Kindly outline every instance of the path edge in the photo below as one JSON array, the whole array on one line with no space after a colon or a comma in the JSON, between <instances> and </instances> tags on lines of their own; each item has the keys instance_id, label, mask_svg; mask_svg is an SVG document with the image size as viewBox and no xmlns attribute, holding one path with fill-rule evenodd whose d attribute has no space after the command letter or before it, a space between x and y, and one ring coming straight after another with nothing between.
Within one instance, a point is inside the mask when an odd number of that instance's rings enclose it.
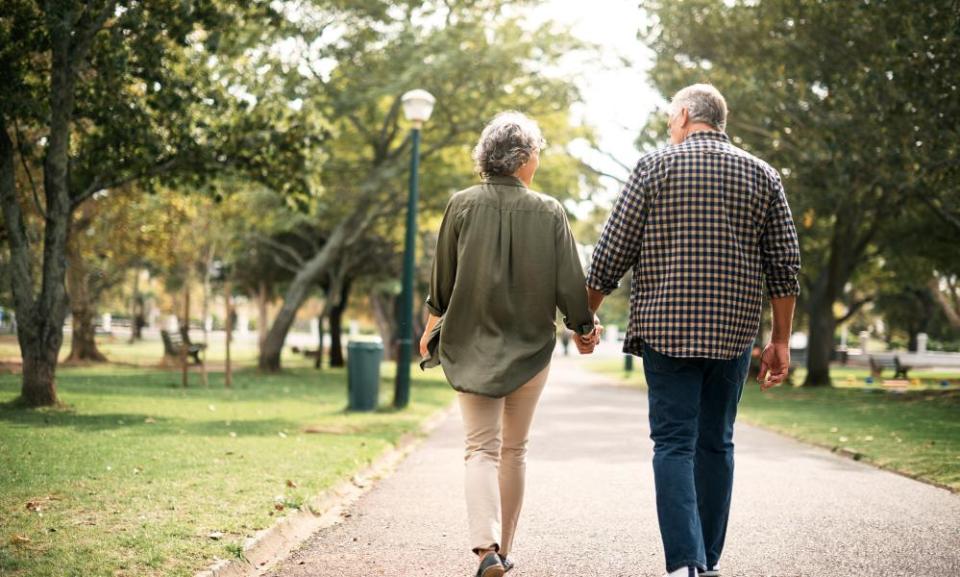
<instances>
[{"instance_id":1,"label":"path edge","mask_svg":"<svg viewBox=\"0 0 960 577\"><path fill-rule=\"evenodd\" d=\"M886 464L877 462L866 455L842 446L819 442L807 439L802 439L774 426L763 424L742 415L738 414L737 421L765 432L773 434L807 447L823 450L838 458L855 462L870 468L890 473L960 496L960 489L923 476L919 474L900 470ZM623 379L618 379L615 375L593 371L586 369L584 370L602 380L603 384L609 386L630 388L646 393L646 388L632 384Z\"/></svg>"},{"instance_id":2,"label":"path edge","mask_svg":"<svg viewBox=\"0 0 960 577\"><path fill-rule=\"evenodd\" d=\"M453 401L427 418L416 430L402 435L394 447L381 454L368 466L309 500L303 509L277 519L272 526L259 531L244 541L243 558L221 559L204 569L195 573L193 577L258 577L284 559L293 551L319 530L333 526L343 520L346 509L374 487L378 481L387 477L441 424L454 413L457 402Z\"/></svg>"}]
</instances>

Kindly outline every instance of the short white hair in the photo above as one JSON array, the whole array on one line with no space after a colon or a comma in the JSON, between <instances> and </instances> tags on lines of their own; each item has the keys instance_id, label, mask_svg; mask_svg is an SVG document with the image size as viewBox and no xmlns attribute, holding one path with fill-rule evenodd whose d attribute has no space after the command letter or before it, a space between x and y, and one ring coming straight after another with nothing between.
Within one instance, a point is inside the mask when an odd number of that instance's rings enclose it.
<instances>
[{"instance_id":1,"label":"short white hair","mask_svg":"<svg viewBox=\"0 0 960 577\"><path fill-rule=\"evenodd\" d=\"M682 108L687 108L690 122L698 122L705 123L720 131L725 131L728 109L724 96L715 87L709 84L695 84L686 87L677 92L672 98L670 108L670 117L674 118Z\"/></svg>"},{"instance_id":2,"label":"short white hair","mask_svg":"<svg viewBox=\"0 0 960 577\"><path fill-rule=\"evenodd\" d=\"M535 152L543 149L546 142L536 121L517 111L508 111L497 114L484 128L477 144L473 150L472 157L475 163L475 170L482 177L513 175L519 167L526 163Z\"/></svg>"}]
</instances>

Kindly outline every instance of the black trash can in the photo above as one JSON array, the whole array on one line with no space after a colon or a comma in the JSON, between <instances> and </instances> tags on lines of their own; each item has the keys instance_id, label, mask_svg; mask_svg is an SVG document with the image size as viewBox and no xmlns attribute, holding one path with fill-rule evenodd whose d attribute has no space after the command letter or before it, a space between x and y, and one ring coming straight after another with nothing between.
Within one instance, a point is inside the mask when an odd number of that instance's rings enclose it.
<instances>
[{"instance_id":1,"label":"black trash can","mask_svg":"<svg viewBox=\"0 0 960 577\"><path fill-rule=\"evenodd\" d=\"M380 367L383 357L384 349L382 344L378 342L362 341L351 341L348 346L348 410L355 411L375 411L378 405L380 377Z\"/></svg>"}]
</instances>

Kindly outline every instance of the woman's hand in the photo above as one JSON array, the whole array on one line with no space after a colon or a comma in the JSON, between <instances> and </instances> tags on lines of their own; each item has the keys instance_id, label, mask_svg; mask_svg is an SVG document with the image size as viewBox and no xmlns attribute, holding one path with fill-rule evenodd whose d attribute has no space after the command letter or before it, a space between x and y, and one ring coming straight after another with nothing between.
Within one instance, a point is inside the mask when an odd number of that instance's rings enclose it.
<instances>
[{"instance_id":1,"label":"woman's hand","mask_svg":"<svg viewBox=\"0 0 960 577\"><path fill-rule=\"evenodd\" d=\"M583 335L576 335L574 340L580 354L591 354L599 343L603 331L603 327L600 323L599 319L595 314L594 321L594 329L590 333Z\"/></svg>"},{"instance_id":2,"label":"woman's hand","mask_svg":"<svg viewBox=\"0 0 960 577\"><path fill-rule=\"evenodd\" d=\"M425 359L428 355L429 333L425 331L420 340L419 345L420 356Z\"/></svg>"},{"instance_id":3,"label":"woman's hand","mask_svg":"<svg viewBox=\"0 0 960 577\"><path fill-rule=\"evenodd\" d=\"M422 358L426 358L429 353L428 347L430 339L430 336L439 321L441 317L436 316L431 313L428 318L426 326L420 340L419 347L420 345L420 354Z\"/></svg>"}]
</instances>

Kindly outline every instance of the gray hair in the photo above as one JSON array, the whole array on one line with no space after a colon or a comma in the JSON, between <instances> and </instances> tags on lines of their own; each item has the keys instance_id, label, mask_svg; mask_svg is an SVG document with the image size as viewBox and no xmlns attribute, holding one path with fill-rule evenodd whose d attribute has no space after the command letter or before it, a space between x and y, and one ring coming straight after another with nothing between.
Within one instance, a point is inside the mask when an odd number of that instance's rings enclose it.
<instances>
[{"instance_id":1,"label":"gray hair","mask_svg":"<svg viewBox=\"0 0 960 577\"><path fill-rule=\"evenodd\" d=\"M720 131L725 131L728 110L726 102L722 94L713 86L709 84L695 84L682 89L675 94L670 104L670 118L675 117L682 108L687 108L690 122L700 122L705 123Z\"/></svg>"},{"instance_id":2,"label":"gray hair","mask_svg":"<svg viewBox=\"0 0 960 577\"><path fill-rule=\"evenodd\" d=\"M536 151L542 150L546 144L538 124L533 120L520 112L507 111L499 114L484 128L477 144L472 153L476 172L482 177L513 175L519 167L526 163Z\"/></svg>"}]
</instances>

